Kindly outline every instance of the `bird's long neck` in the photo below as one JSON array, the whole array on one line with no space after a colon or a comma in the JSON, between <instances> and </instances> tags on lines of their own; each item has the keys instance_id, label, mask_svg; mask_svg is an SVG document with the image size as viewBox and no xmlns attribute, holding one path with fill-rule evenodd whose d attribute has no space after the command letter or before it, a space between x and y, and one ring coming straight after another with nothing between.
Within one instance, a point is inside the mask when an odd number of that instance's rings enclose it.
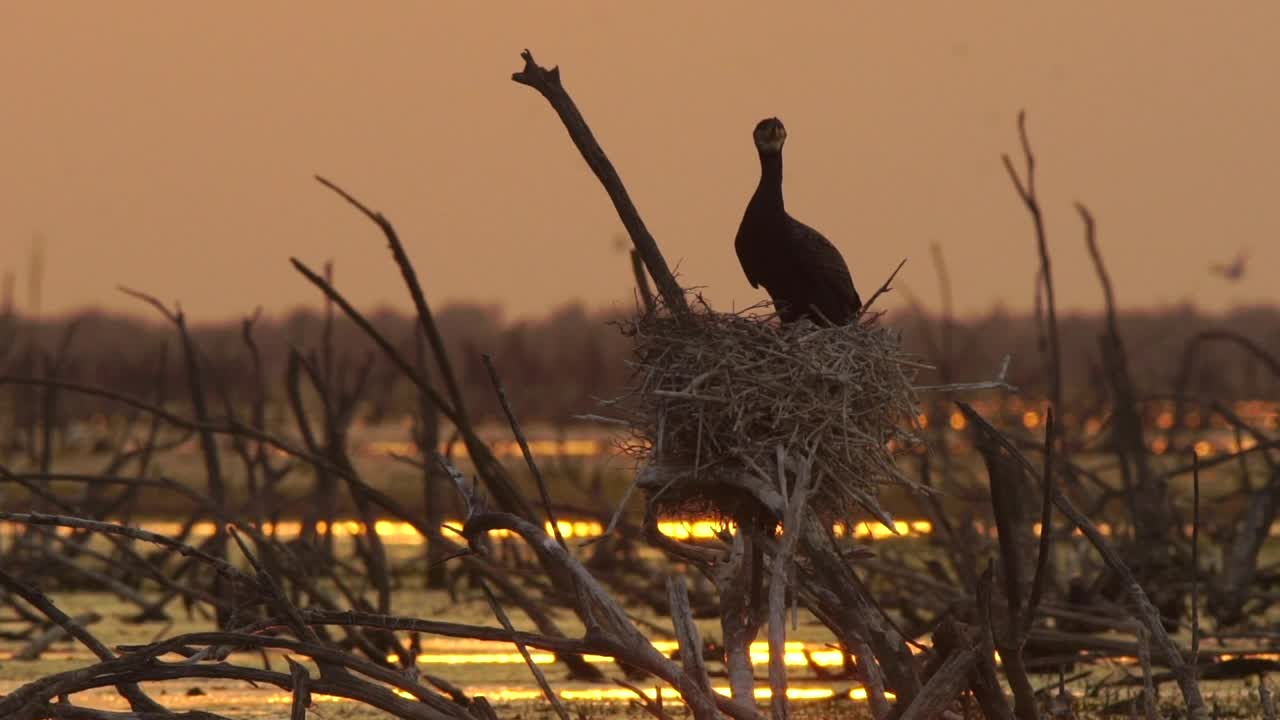
<instances>
[{"instance_id":1,"label":"bird's long neck","mask_svg":"<svg viewBox=\"0 0 1280 720\"><path fill-rule=\"evenodd\" d=\"M761 210L772 210L780 213L784 211L782 187L782 152L760 154L761 168L761 177L752 202Z\"/></svg>"}]
</instances>

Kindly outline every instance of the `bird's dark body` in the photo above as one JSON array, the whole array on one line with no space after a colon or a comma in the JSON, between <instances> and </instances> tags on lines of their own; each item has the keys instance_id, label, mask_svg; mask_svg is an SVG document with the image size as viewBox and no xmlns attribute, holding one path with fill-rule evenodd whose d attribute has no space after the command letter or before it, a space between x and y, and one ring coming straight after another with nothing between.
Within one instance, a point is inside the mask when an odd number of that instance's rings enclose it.
<instances>
[{"instance_id":1,"label":"bird's dark body","mask_svg":"<svg viewBox=\"0 0 1280 720\"><path fill-rule=\"evenodd\" d=\"M837 249L817 231L787 215L783 201L781 139L776 140L776 150L769 144L770 131L785 139L785 131L776 119L768 119L757 125L756 136L762 167L760 183L749 203L736 237L735 248L745 274L753 287L763 286L772 299L784 324L807 316L816 323L822 323L823 318L837 325L847 324L856 318L862 304L845 261ZM815 307L821 317L812 313Z\"/></svg>"}]
</instances>

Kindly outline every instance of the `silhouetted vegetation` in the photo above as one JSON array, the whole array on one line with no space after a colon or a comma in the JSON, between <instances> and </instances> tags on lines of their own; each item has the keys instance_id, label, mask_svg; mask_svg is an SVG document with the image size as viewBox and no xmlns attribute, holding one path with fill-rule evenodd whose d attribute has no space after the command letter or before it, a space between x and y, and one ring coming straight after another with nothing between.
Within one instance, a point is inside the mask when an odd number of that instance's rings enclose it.
<instances>
[{"instance_id":1,"label":"silhouetted vegetation","mask_svg":"<svg viewBox=\"0 0 1280 720\"><path fill-rule=\"evenodd\" d=\"M443 306L436 318L450 353L458 359L461 388L478 421L502 418L479 355L491 354L511 386L520 388L520 411L531 422L564 423L573 415L597 410L597 399L615 398L625 385L630 344L614 324L630 313L590 309L572 303L541 317L512 321L496 306L459 304ZM1250 339L1270 356L1280 356L1280 307L1255 307L1211 315L1185 307L1120 312L1117 326L1130 345L1130 368L1140 387L1155 394L1173 387L1186 372L1187 391L1230 401L1280 397L1280 381L1259 356L1232 345L1207 349L1184 368L1185 351L1193 338L1206 332L1231 333ZM40 353L52 351L70 335L68 360L58 376L69 381L112 388L131 395L143 395L155 385L155 358L171 340L169 328L140 316L88 311L65 317L34 321L17 315L8 319L5 366L10 373L27 373L38 367ZM1009 353L1014 357L1007 379L1028 398L1046 398L1049 389L1035 317L997 309L981 317L946 320L937 314L911 309L890 312L883 322L902 331L905 350L928 363L942 364L944 327L951 333L946 372L952 378L988 377ZM1098 339L1105 331L1106 317L1100 313L1066 315L1059 320L1063 348L1067 411L1075 415L1087 414L1106 404ZM236 402L243 402L255 388L252 368L244 354L239 320L191 327L191 335L202 350L202 363ZM302 308L282 318L262 317L254 326L265 375L280 378L290 349L314 343L324 334L324 313ZM415 408L407 384L383 358L373 357L370 406L362 410L372 422L410 416ZM346 318L334 319L332 339L335 354L354 363L376 349L364 334ZM411 316L383 309L370 314L370 323L407 353L412 348L415 319ZM60 418L65 421L118 412L116 404L91 398L70 397L61 408ZM944 382L939 370L924 370L918 380L925 384ZM169 383L179 382L183 368L171 365L166 370Z\"/></svg>"}]
</instances>

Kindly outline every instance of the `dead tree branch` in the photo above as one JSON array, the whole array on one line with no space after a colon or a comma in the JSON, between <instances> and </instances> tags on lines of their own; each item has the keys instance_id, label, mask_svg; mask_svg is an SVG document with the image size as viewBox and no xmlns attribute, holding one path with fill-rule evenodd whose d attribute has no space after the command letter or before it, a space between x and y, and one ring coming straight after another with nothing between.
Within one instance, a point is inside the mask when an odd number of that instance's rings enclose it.
<instances>
[{"instance_id":1,"label":"dead tree branch","mask_svg":"<svg viewBox=\"0 0 1280 720\"><path fill-rule=\"evenodd\" d=\"M1020 176L1008 154L1002 155L1002 160L1012 182L1032 218L1041 264L1040 271L1045 290L1047 305L1051 362L1050 369L1050 398L1052 407L1062 408L1062 357L1059 339L1053 278L1042 208L1036 191L1035 178L1035 159L1027 132L1025 111L1020 111L1018 117L1018 130L1026 170Z\"/></svg>"},{"instance_id":2,"label":"dead tree branch","mask_svg":"<svg viewBox=\"0 0 1280 720\"><path fill-rule=\"evenodd\" d=\"M521 55L525 62L524 68L512 75L512 80L537 90L549 102L560 118L575 145L608 194L635 247L653 278L666 306L673 312L679 314L689 312L684 292L671 272L654 239L647 229L614 167L602 149L570 96L562 85L558 66L549 70L538 65L527 48Z\"/></svg>"}]
</instances>

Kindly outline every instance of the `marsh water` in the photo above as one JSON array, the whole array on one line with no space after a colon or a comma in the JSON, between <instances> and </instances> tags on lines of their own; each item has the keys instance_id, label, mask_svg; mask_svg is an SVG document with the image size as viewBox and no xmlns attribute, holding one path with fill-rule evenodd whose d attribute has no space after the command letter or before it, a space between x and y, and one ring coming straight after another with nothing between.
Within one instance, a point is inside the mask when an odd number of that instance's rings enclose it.
<instances>
[{"instance_id":1,"label":"marsh water","mask_svg":"<svg viewBox=\"0 0 1280 720\"><path fill-rule=\"evenodd\" d=\"M471 696L483 696L497 706L519 707L532 713L543 707L542 696L521 656L511 644L425 636L418 638L417 671L445 678ZM173 710L201 709L241 717L287 717L291 697L288 691L268 686L253 687L238 682L186 680L148 684L145 688ZM850 711L865 698L855 683L804 680L813 665L838 673L843 663L840 652L828 646L832 639L823 627L802 613L797 628L790 633L785 659L796 675L788 695L799 704L841 705ZM90 592L52 594L59 607L75 618L94 612L102 618L89 628L109 646L146 643L185 632L210 629L210 619L186 616L177 607L173 621L136 624L123 620L134 610L112 595ZM0 695L41 676L93 664L95 657L80 645L61 641L32 662L14 659L26 644L24 640L0 639ZM594 709L592 716L606 716L625 710L636 695L618 685L572 682L552 654L531 649L532 660L544 670L559 696L573 705ZM447 617L450 621L498 626L487 606L478 596L452 601L445 591L407 590L397 591L393 604L399 614L428 618ZM79 704L113 710L129 709L112 688L76 696ZM354 703L316 695L316 717L346 717L357 710ZM263 656L256 652L231 658L236 664L268 664L278 670L286 667L285 653L272 651ZM670 634L654 632L651 638L658 650L669 653L677 648ZM753 660L762 676L767 664L767 646L757 642L752 648ZM570 635L582 632L570 613L560 612L555 617ZM669 625L668 621L635 607L628 609L658 627ZM586 656L610 675L622 676L607 658ZM718 637L718 630L714 621L699 621L705 637ZM511 617L518 627L532 629L514 609ZM723 678L713 678L714 686L728 692ZM653 698L660 690L651 686L643 689ZM767 681L759 699L767 701ZM665 697L674 698L671 689L665 689Z\"/></svg>"},{"instance_id":2,"label":"marsh water","mask_svg":"<svg viewBox=\"0 0 1280 720\"><path fill-rule=\"evenodd\" d=\"M417 670L424 677L438 676L461 688L469 697L483 696L500 709L502 716L551 717L551 711L516 648L509 644L439 637L417 637ZM790 669L790 696L800 717L868 717L864 693L855 681L821 679L844 675L844 659L828 630L802 610L794 627L788 627L786 662ZM212 619L171 604L172 621L133 623L126 619L137 610L110 593L78 591L51 594L52 599L71 617L99 616L89 629L109 646L147 643L182 633L211 629ZM218 680L185 680L146 684L146 690L173 710L205 710L239 718L288 718L291 695L281 688ZM395 614L498 627L483 597L461 583L452 599L448 592L420 589L421 580L410 572L392 600ZM635 693L617 685L573 681L551 653L532 650L532 660L543 669L556 692L570 706L593 718L631 716ZM16 659L27 640L6 635L0 642L0 695L41 676L91 665L96 659L83 646L61 640L33 662ZM386 521L375 526L402 570L421 558L421 537L396 523ZM656 648L668 654L677 649L669 620L638 604L626 607L648 632ZM382 718L382 713L339 698L315 695L311 716L319 718ZM866 542L919 543L929 530L925 523L902 521L899 536L883 528L854 533ZM112 688L76 696L78 704L116 711L129 709ZM282 651L244 653L230 659L237 664L285 668L286 658ZM767 645L758 641L751 649L756 668L758 700L767 702ZM694 537L716 530L715 523L683 521L668 523L663 529L673 536ZM1131 657L1099 662L1093 677L1134 673ZM1248 701L1250 689L1241 683L1211 689L1234 704ZM595 535L601 530L596 523L565 521L569 537ZM554 618L570 636L583 632L572 612L557 611ZM698 620L703 638L717 638L720 634L716 619ZM624 677L608 658L587 656L611 677ZM727 694L727 684L712 657L713 686ZM353 521L335 525L335 534L358 533L364 528ZM676 698L670 688L642 687L650 697ZM535 630L517 610L509 610L516 628ZM297 531L296 523L273 528L285 539ZM0 632L26 626L0 617ZM165 523L142 523L145 529L172 531ZM1070 686L1077 694L1085 693L1085 685L1077 678ZM519 545L519 540L501 539L504 544ZM1053 678L1042 677L1043 685L1053 685Z\"/></svg>"},{"instance_id":3,"label":"marsh water","mask_svg":"<svg viewBox=\"0 0 1280 720\"><path fill-rule=\"evenodd\" d=\"M506 716L541 717L551 713L521 656L508 644L425 636L417 638L417 672L446 679L471 697L484 696ZM790 694L800 717L867 717L865 695L855 681L823 679L846 676L845 661L828 630L802 610L789 630L786 662L790 669ZM423 538L408 524L388 518L373 523L404 579L393 597L395 614L498 627L497 622L480 593L459 583L455 598L443 591L423 590ZM171 622L134 623L126 620L137 609L110 593L82 591L50 593L53 600L71 617L100 616L89 629L109 646L152 642L186 632L208 630L215 624L206 614L187 614L177 602L170 606ZM206 710L240 718L288 718L291 696L283 689L232 682L186 680L149 684L145 688L172 710ZM534 453L549 464L553 498L577 497L593 473L617 474L605 480L601 500L614 505L629 474L628 462L613 455L606 437L535 440ZM96 659L79 644L61 640L32 662L16 659L28 640L15 634L28 625L0 615L0 695L41 676L91 665ZM356 462L371 482L417 508L421 502L421 472L390 459L390 453L414 451L394 438L399 432L363 433ZM559 696L588 717L612 717L633 714L634 692L617 685L575 682L550 653L533 651L533 659L545 672ZM898 520L891 529L869 521L832 529L866 543L916 543L898 550L926 552L931 525L901 512L913 504L890 500ZM166 518L162 498L144 498L145 512L128 523L162 534L175 536L184 525L182 503ZM725 528L719 520L684 517L661 522L661 532L678 539L711 541ZM198 488L199 458L197 449L181 447L157 461L162 472ZM656 648L667 654L676 649L669 619L638 603L626 607L648 630ZM316 694L311 716L322 718L382 717L382 713L339 699ZM568 540L579 542L602 534L606 516L562 518L560 530ZM347 512L324 528L344 543L370 529ZM79 704L111 710L128 710L114 689L76 696ZM300 535L299 518L284 515L262 529L286 542ZM767 701L767 647L760 641L752 649L761 701ZM287 665L283 652L271 651L231 658L238 664L267 664L280 671ZM94 457L71 453L59 460L60 469L89 471L101 463ZM283 493L305 502L311 479L302 475L280 486ZM1124 659L1098 662L1098 674L1129 674L1133 667ZM571 611L555 611L555 619L571 637L583 631ZM1225 698L1247 697L1251 690L1240 684L1210 689ZM1223 438L1222 443L1195 449L1204 456L1240 449L1229 445L1235 438ZM703 639L721 636L716 619L698 620ZM494 442L497 449L519 472L518 449ZM710 662L713 686L727 693L727 684L717 662ZM608 658L586 658L614 677L624 677ZM192 525L189 538L195 540L214 532L211 522ZM534 630L528 619L509 607L516 628ZM0 523L0 539L22 531L18 526ZM651 696L675 697L670 689L641 688ZM1206 496L1213 497L1213 478L1206 475ZM498 536L500 544L519 547L519 541ZM1022 420L1029 429L1040 421L1028 415ZM1274 538L1265 554L1280 555ZM1085 692L1082 680L1070 686L1078 693Z\"/></svg>"}]
</instances>

